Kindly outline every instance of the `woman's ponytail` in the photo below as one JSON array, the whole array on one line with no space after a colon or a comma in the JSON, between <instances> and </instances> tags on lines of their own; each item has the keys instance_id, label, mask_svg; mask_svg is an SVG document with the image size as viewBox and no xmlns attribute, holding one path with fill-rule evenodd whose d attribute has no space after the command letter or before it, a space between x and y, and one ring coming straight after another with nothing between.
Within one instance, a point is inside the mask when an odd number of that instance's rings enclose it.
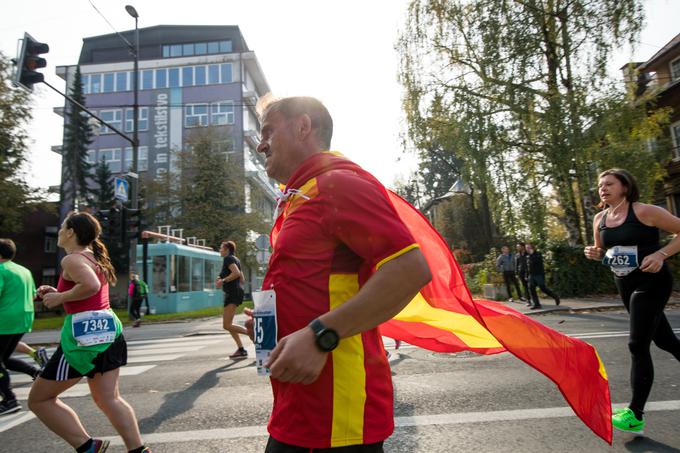
<instances>
[{"instance_id":1,"label":"woman's ponytail","mask_svg":"<svg viewBox=\"0 0 680 453\"><path fill-rule=\"evenodd\" d=\"M91 244L95 259L100 266L103 273L106 279L110 284L115 285L117 281L115 270L112 264L106 247L104 243L97 237Z\"/></svg>"}]
</instances>

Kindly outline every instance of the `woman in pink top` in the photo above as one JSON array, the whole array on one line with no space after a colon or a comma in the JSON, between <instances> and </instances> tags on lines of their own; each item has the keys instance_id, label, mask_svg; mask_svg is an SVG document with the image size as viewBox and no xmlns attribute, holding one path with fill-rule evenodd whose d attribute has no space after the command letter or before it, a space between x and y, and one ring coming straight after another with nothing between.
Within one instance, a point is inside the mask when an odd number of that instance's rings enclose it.
<instances>
[{"instance_id":1,"label":"woman in pink top","mask_svg":"<svg viewBox=\"0 0 680 453\"><path fill-rule=\"evenodd\" d=\"M67 313L61 335L60 345L32 386L28 402L29 407L46 426L65 440L79 452L96 453L104 452L108 448L109 441L91 438L75 412L60 399L59 395L77 383L86 375L93 399L120 435L129 451L137 453L150 451L142 442L134 410L118 393L119 367L127 364L127 348L122 332L122 325L109 305L109 283L115 284L116 276L105 246L99 238L101 228L97 220L89 213L73 213L65 219L58 233L58 245L68 253L61 261L62 270L57 287L42 286L37 290L45 306L52 308L62 305Z\"/></svg>"}]
</instances>

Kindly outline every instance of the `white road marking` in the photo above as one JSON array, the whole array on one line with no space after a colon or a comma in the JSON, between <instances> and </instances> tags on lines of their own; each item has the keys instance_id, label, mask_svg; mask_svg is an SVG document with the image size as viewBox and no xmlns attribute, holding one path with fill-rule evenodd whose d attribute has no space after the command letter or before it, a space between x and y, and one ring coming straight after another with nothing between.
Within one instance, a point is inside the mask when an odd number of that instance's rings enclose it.
<instances>
[{"instance_id":1,"label":"white road marking","mask_svg":"<svg viewBox=\"0 0 680 453\"><path fill-rule=\"evenodd\" d=\"M395 417L395 425L397 429L405 427L439 425L450 425L485 422L512 421L572 417L576 416L570 407L554 407L552 408L543 408L516 410L481 412L457 413L401 417ZM158 444L232 439L268 435L265 425L254 426L186 431L158 433L143 433L144 441L150 444ZM646 407L646 412L680 410L680 400L649 402ZM118 437L106 437L114 445L123 445L122 440ZM613 407L625 407L625 404L617 404Z\"/></svg>"},{"instance_id":2,"label":"white road marking","mask_svg":"<svg viewBox=\"0 0 680 453\"><path fill-rule=\"evenodd\" d=\"M128 357L128 363L137 363L154 362L167 361L174 360L181 357L186 354L157 354L155 355L147 355Z\"/></svg>"},{"instance_id":3,"label":"white road marking","mask_svg":"<svg viewBox=\"0 0 680 453\"><path fill-rule=\"evenodd\" d=\"M129 376L138 375L147 371L155 367L157 365L138 365L136 366L125 366L120 368L120 376ZM30 376L23 374L11 374L10 380L12 384L19 384L30 383L34 380Z\"/></svg>"},{"instance_id":4,"label":"white road marking","mask_svg":"<svg viewBox=\"0 0 680 453\"><path fill-rule=\"evenodd\" d=\"M33 413L25 410L23 410L16 413L0 417L0 432L3 432L21 424L30 420L36 417Z\"/></svg>"}]
</instances>

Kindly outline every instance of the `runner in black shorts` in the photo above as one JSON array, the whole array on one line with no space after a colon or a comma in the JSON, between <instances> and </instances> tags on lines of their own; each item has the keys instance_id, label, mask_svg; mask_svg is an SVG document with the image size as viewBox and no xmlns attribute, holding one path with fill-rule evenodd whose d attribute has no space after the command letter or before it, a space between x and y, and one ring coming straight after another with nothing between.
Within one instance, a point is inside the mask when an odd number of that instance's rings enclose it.
<instances>
[{"instance_id":1,"label":"runner in black shorts","mask_svg":"<svg viewBox=\"0 0 680 453\"><path fill-rule=\"evenodd\" d=\"M223 288L224 295L223 328L230 333L237 345L237 350L229 356L232 359L238 359L247 358L247 353L240 338L240 335L248 335L247 331L244 327L233 324L236 307L242 304L244 296L242 284L244 280L243 274L241 268L240 260L234 255L236 247L234 241L223 241L220 247L220 255L224 257L222 269L216 281L216 286Z\"/></svg>"},{"instance_id":2,"label":"runner in black shorts","mask_svg":"<svg viewBox=\"0 0 680 453\"><path fill-rule=\"evenodd\" d=\"M650 347L652 341L660 348L671 353L676 359L680 360L680 341L675 335L664 313L664 309L672 291L672 276L664 259L680 251L680 220L661 207L639 203L639 191L635 178L628 172L621 169L611 169L602 173L599 178L599 192L604 210L596 215L593 226L595 245L584 248L586 257L595 260L601 260L613 270L615 282L630 317L629 349L632 357L631 375L632 399L628 408L615 412L612 421L614 427L623 431L642 434L644 427L643 411L653 383L654 373ZM659 244L659 229L676 234L671 242L663 247Z\"/></svg>"},{"instance_id":3,"label":"runner in black shorts","mask_svg":"<svg viewBox=\"0 0 680 453\"><path fill-rule=\"evenodd\" d=\"M110 307L109 300L109 283L116 283L116 276L105 246L100 240L101 226L92 215L85 213L73 213L65 219L58 233L58 246L63 248L67 254L61 261L62 272L56 288L41 285L37 293L47 308L62 306L67 314L62 329L59 347L31 388L28 400L29 407L46 426L80 453L102 453L108 448L109 441L90 437L76 413L58 397L76 384L85 376L93 399L123 440L127 450L134 453L149 453L149 449L143 444L134 410L121 396L119 390L119 367L127 363L127 348L122 332L122 324Z\"/></svg>"}]
</instances>

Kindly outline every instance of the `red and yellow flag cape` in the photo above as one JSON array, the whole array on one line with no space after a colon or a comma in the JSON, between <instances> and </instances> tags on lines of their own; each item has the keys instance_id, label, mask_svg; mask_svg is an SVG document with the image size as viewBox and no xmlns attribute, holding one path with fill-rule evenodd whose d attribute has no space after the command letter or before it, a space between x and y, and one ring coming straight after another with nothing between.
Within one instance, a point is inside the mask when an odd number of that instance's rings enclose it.
<instances>
[{"instance_id":1,"label":"red and yellow flag cape","mask_svg":"<svg viewBox=\"0 0 680 453\"><path fill-rule=\"evenodd\" d=\"M446 352L472 351L482 354L493 354L508 351L549 378L556 384L576 414L592 431L610 444L612 443L611 406L609 387L605 369L594 347L580 340L572 338L545 326L513 309L494 302L473 299L465 283L464 276L443 238L417 210L396 194L388 192L395 209L418 243L429 265L433 278L396 317L380 326L381 334L433 351Z\"/></svg>"}]
</instances>

